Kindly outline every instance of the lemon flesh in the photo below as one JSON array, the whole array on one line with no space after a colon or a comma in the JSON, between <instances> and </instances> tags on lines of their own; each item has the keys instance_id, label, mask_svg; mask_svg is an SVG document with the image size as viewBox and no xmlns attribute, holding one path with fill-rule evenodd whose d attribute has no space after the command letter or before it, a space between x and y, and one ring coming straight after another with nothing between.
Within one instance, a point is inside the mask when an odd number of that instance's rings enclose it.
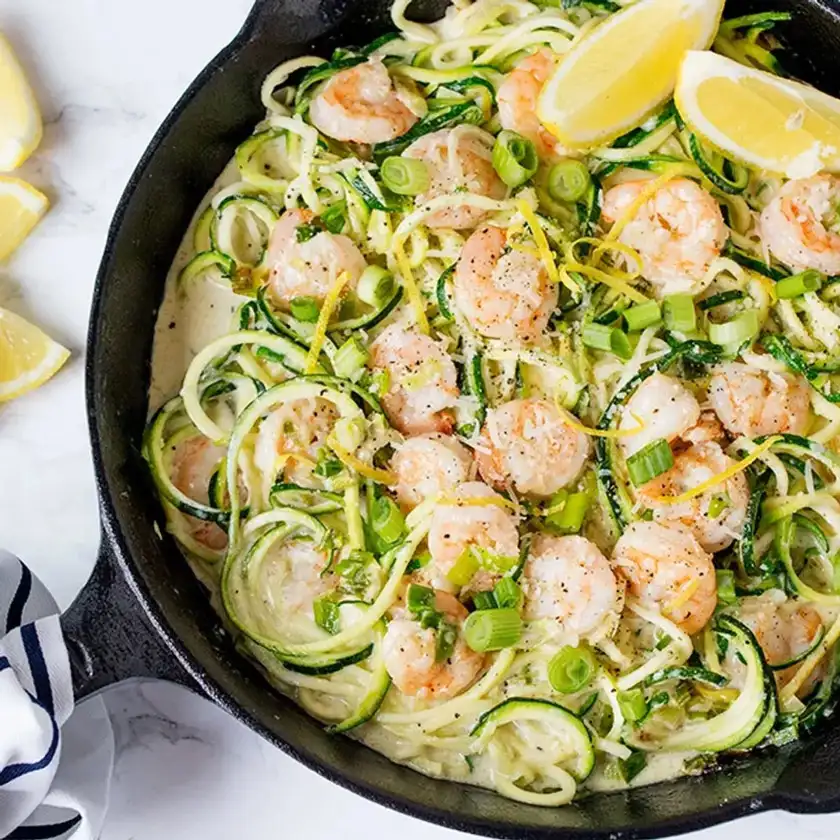
<instances>
[{"instance_id":1,"label":"lemon flesh","mask_svg":"<svg viewBox=\"0 0 840 840\"><path fill-rule=\"evenodd\" d=\"M757 69L747 68L726 57L706 52L688 52L682 63L674 97L681 115L693 131L728 155L748 165L792 178L808 177L823 169L840 172L840 101L800 83L783 79Z\"/></svg>"},{"instance_id":2,"label":"lemon flesh","mask_svg":"<svg viewBox=\"0 0 840 840\"><path fill-rule=\"evenodd\" d=\"M0 171L8 172L17 168L33 153L40 143L42 136L42 121L36 100L14 53L8 41L0 33Z\"/></svg>"},{"instance_id":3,"label":"lemon flesh","mask_svg":"<svg viewBox=\"0 0 840 840\"><path fill-rule=\"evenodd\" d=\"M547 128L566 146L583 149L606 143L639 124L672 95L681 61L686 51L705 48L712 42L720 21L724 0L642 0L608 18L569 51L543 89L538 104L538 115Z\"/></svg>"},{"instance_id":4,"label":"lemon flesh","mask_svg":"<svg viewBox=\"0 0 840 840\"><path fill-rule=\"evenodd\" d=\"M18 315L0 308L0 402L8 401L40 386L52 377L63 365L69 357L69 351L48 337L39 329Z\"/></svg>"},{"instance_id":5,"label":"lemon flesh","mask_svg":"<svg viewBox=\"0 0 840 840\"><path fill-rule=\"evenodd\" d=\"M0 261L5 260L18 248L47 210L49 205L48 200L43 194L22 180L0 176Z\"/></svg>"}]
</instances>

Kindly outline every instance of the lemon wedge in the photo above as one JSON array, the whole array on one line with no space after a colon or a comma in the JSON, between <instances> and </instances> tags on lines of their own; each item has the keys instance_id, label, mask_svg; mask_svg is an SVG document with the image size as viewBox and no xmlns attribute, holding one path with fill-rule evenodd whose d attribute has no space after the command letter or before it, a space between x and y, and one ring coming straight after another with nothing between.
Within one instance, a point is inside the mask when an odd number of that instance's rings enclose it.
<instances>
[{"instance_id":1,"label":"lemon wedge","mask_svg":"<svg viewBox=\"0 0 840 840\"><path fill-rule=\"evenodd\" d=\"M723 152L750 166L793 178L809 177L822 169L840 171L840 101L808 86L742 65L726 57L712 53L691 51L685 55L680 68L675 98L680 114L692 130Z\"/></svg>"},{"instance_id":2,"label":"lemon wedge","mask_svg":"<svg viewBox=\"0 0 840 840\"><path fill-rule=\"evenodd\" d=\"M14 178L0 176L0 261L4 260L18 248L47 210L49 205L48 199L40 192L24 181Z\"/></svg>"},{"instance_id":3,"label":"lemon wedge","mask_svg":"<svg viewBox=\"0 0 840 840\"><path fill-rule=\"evenodd\" d=\"M639 124L672 95L681 61L687 50L704 49L710 45L718 28L724 0L640 0L631 6L607 18L564 55L556 71L543 88L538 103L538 115L542 123L566 146L578 149L590 148L610 141Z\"/></svg>"},{"instance_id":4,"label":"lemon wedge","mask_svg":"<svg viewBox=\"0 0 840 840\"><path fill-rule=\"evenodd\" d=\"M8 41L0 33L0 171L11 171L20 166L36 149L42 139L42 121L36 100L14 53Z\"/></svg>"},{"instance_id":5,"label":"lemon wedge","mask_svg":"<svg viewBox=\"0 0 840 840\"><path fill-rule=\"evenodd\" d=\"M0 308L0 402L8 401L42 385L60 369L69 357L69 351L48 337L39 329L18 315Z\"/></svg>"}]
</instances>

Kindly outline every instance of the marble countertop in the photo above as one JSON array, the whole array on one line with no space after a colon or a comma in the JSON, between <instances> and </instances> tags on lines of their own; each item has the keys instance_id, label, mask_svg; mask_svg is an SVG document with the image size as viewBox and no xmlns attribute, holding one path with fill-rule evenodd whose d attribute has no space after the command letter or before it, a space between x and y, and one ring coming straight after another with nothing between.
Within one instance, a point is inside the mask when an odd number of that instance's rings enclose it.
<instances>
[{"instance_id":1,"label":"marble countertop","mask_svg":"<svg viewBox=\"0 0 840 840\"><path fill-rule=\"evenodd\" d=\"M0 0L0 28L14 43L36 89L46 122L44 145L21 173L49 195L54 207L25 246L8 264L0 266L0 303L35 321L73 351L73 358L59 376L41 390L0 409L0 544L25 559L65 607L81 587L93 566L98 540L97 504L89 455L83 393L83 355L90 297L109 222L122 189L151 136L187 84L239 28L252 0L142 0ZM117 752L111 807L102 840L157 840L161 838L228 840L246 826L251 837L272 837L281 825L283 836L320 840L399 836L405 840L441 840L463 836L404 817L343 791L295 763L210 704L172 685L124 685L105 694L115 728ZM771 840L801 836L829 840L840 832L840 816L804 817L775 813L691 835L704 840L732 840L746 829Z\"/></svg>"}]
</instances>

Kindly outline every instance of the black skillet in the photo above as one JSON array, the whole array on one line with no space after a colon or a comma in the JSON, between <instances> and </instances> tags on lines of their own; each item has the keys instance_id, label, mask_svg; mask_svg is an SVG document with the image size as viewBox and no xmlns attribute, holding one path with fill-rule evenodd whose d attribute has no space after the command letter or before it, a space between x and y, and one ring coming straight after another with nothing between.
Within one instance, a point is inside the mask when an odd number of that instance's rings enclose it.
<instances>
[{"instance_id":1,"label":"black skillet","mask_svg":"<svg viewBox=\"0 0 840 840\"><path fill-rule=\"evenodd\" d=\"M159 537L161 513L138 451L146 416L153 329L167 271L196 205L260 117L259 87L267 72L282 60L311 51L326 56L337 44L363 44L389 29L388 0L258 0L242 31L190 87L156 135L131 180L117 210L97 280L89 333L87 368L87 406L103 527L102 548L91 580L62 619L73 662L77 699L131 677L155 677L178 682L209 698L309 768L376 802L441 825L495 837L631 838L660 836L693 830L759 811L822 812L840 810L840 718L808 741L728 765L719 772L622 793L595 796L562 809L543 809L519 804L471 787L433 780L398 765L344 737L332 737L294 705L271 691L252 665L238 655L172 540ZM796 75L835 95L840 94L840 0L729 0L727 16L756 11L792 9L796 18L780 30L787 47L784 64ZM417 15L433 16L441 10L427 4Z\"/></svg>"}]
</instances>

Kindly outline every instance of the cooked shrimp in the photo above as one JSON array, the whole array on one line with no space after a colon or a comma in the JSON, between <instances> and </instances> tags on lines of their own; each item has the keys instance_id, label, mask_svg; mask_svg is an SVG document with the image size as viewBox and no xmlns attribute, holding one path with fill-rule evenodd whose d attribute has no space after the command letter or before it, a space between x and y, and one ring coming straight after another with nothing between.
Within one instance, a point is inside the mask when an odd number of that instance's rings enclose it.
<instances>
[{"instance_id":1,"label":"cooked shrimp","mask_svg":"<svg viewBox=\"0 0 840 840\"><path fill-rule=\"evenodd\" d=\"M689 529L676 522L668 526L655 522L636 522L631 524L619 539L613 551L612 562L614 568L627 580L630 592L643 603L659 609L663 615L676 623L684 632L693 635L703 628L715 610L717 602L716 577L711 555L706 552Z\"/></svg>"},{"instance_id":2,"label":"cooked shrimp","mask_svg":"<svg viewBox=\"0 0 840 840\"><path fill-rule=\"evenodd\" d=\"M524 615L527 620L552 619L558 622L565 631L576 636L598 639L611 634L621 614L624 594L624 582L616 579L608 561L595 544L581 536L553 536L542 534L535 538L523 570L522 585L525 596Z\"/></svg>"},{"instance_id":3,"label":"cooked shrimp","mask_svg":"<svg viewBox=\"0 0 840 840\"><path fill-rule=\"evenodd\" d=\"M319 450L324 444L336 421L338 414L333 404L320 398L296 400L283 404L266 417L260 425L254 448L254 463L273 483L279 473L287 480L305 486L311 486L312 469L316 465Z\"/></svg>"},{"instance_id":4,"label":"cooked shrimp","mask_svg":"<svg viewBox=\"0 0 840 840\"><path fill-rule=\"evenodd\" d=\"M373 58L366 62L341 71L328 80L312 100L309 109L310 122L322 133L337 140L368 144L373 144L392 140L404 134L416 123L420 116L410 106L411 99L395 86L384 64L378 59Z\"/></svg>"},{"instance_id":5,"label":"cooked shrimp","mask_svg":"<svg viewBox=\"0 0 840 840\"><path fill-rule=\"evenodd\" d=\"M796 271L814 269L829 275L840 274L840 179L827 173L808 178L788 181L761 214L759 228L762 242L776 258Z\"/></svg>"},{"instance_id":6,"label":"cooked shrimp","mask_svg":"<svg viewBox=\"0 0 840 840\"><path fill-rule=\"evenodd\" d=\"M399 692L424 700L444 700L459 694L474 682L484 667L485 657L468 647L460 630L468 614L467 609L448 593L437 591L435 606L458 631L453 651L445 661L436 661L437 631L432 628L423 628L404 611L400 610L389 623L383 642L383 653L385 666Z\"/></svg>"},{"instance_id":7,"label":"cooked shrimp","mask_svg":"<svg viewBox=\"0 0 840 840\"><path fill-rule=\"evenodd\" d=\"M713 553L728 547L736 539L740 538L750 494L747 479L743 473L738 473L728 480L713 487L701 495L680 504L657 503L658 497L679 495L696 487L735 465L735 461L726 454L716 442L706 442L694 445L675 456L674 466L668 471L642 486L638 493L639 499L654 511L655 520L664 524L679 522L689 528L705 551ZM719 511L709 511L712 504L723 508Z\"/></svg>"},{"instance_id":8,"label":"cooked shrimp","mask_svg":"<svg viewBox=\"0 0 840 840\"><path fill-rule=\"evenodd\" d=\"M642 426L640 431L620 439L625 455L629 456L655 440L663 438L670 442L689 434L695 429L701 417L700 406L693 394L677 379L656 372L637 388L624 407L619 424L620 429L632 430Z\"/></svg>"},{"instance_id":9,"label":"cooked shrimp","mask_svg":"<svg viewBox=\"0 0 840 840\"><path fill-rule=\"evenodd\" d=\"M675 179L666 183L635 212L618 237L620 241L634 249L641 255L643 263L642 275L653 285L657 296L686 292L694 294L702 291L702 282L712 261L719 256L728 234L720 208L714 198L694 182L687 179ZM602 212L604 220L611 223L623 219L648 185L648 181L631 181L614 187L605 194Z\"/></svg>"},{"instance_id":10,"label":"cooked shrimp","mask_svg":"<svg viewBox=\"0 0 840 840\"><path fill-rule=\"evenodd\" d=\"M216 446L206 438L197 435L182 442L176 446L172 459L172 481L175 487L198 504L209 505L209 482L226 452L224 448ZM199 543L212 550L223 550L227 544L227 533L215 523L184 515L190 535Z\"/></svg>"},{"instance_id":11,"label":"cooked shrimp","mask_svg":"<svg viewBox=\"0 0 840 840\"><path fill-rule=\"evenodd\" d=\"M537 256L527 251L515 249L507 250L508 242L507 233L501 228L486 226L473 233L465 244L455 272L453 286L455 304L474 330L482 335L492 338L533 342L541 336L557 303L558 289L550 280L543 264Z\"/></svg>"},{"instance_id":12,"label":"cooked shrimp","mask_svg":"<svg viewBox=\"0 0 840 840\"><path fill-rule=\"evenodd\" d=\"M470 481L460 486L449 501L437 505L433 513L428 538L428 545L433 561L422 569L422 576L438 588L453 588L446 575L469 547L474 546L496 557L517 558L519 553L519 538L516 519L505 506L502 498L483 483ZM469 590L490 588L499 577L493 570L480 569L468 586Z\"/></svg>"},{"instance_id":13,"label":"cooked shrimp","mask_svg":"<svg viewBox=\"0 0 840 840\"><path fill-rule=\"evenodd\" d=\"M421 504L424 500L447 494L453 494L457 487L468 480L472 461L469 451L460 443L451 437L438 433L433 433L409 439L397 447L390 464L391 470L396 474L398 482L395 488L398 501L406 510Z\"/></svg>"},{"instance_id":14,"label":"cooked shrimp","mask_svg":"<svg viewBox=\"0 0 840 840\"><path fill-rule=\"evenodd\" d=\"M765 372L737 362L730 362L716 367L710 382L708 392L709 402L729 433L753 438L762 435L782 433L804 434L809 424L810 391L806 382L799 377L786 373Z\"/></svg>"},{"instance_id":15,"label":"cooked shrimp","mask_svg":"<svg viewBox=\"0 0 840 840\"><path fill-rule=\"evenodd\" d=\"M543 48L520 61L506 77L498 89L497 100L500 121L503 128L517 132L532 142L535 146L538 156L543 159L564 155L566 151L552 134L542 124L537 115L537 102L544 85L556 67L556 56L551 50Z\"/></svg>"},{"instance_id":16,"label":"cooked shrimp","mask_svg":"<svg viewBox=\"0 0 840 840\"><path fill-rule=\"evenodd\" d=\"M486 132L473 126L461 126L451 129L445 129L425 135L410 145L404 152L404 156L425 162L430 176L430 187L416 199L418 207L436 197L467 193L497 199L505 198L506 187L497 174L492 163L493 136ZM476 207L465 205L454 205L437 211L427 217L425 223L428 227L462 229L474 227L485 217L486 211Z\"/></svg>"},{"instance_id":17,"label":"cooked shrimp","mask_svg":"<svg viewBox=\"0 0 840 840\"><path fill-rule=\"evenodd\" d=\"M371 346L370 367L386 371L389 378L389 387L382 399L384 409L392 425L407 436L432 432L451 432L453 424L452 409L460 394L457 382L457 374L453 361L443 348L430 337L413 330L394 324L385 329Z\"/></svg>"},{"instance_id":18,"label":"cooked shrimp","mask_svg":"<svg viewBox=\"0 0 840 840\"><path fill-rule=\"evenodd\" d=\"M753 631L769 665L778 665L795 658L810 648L823 627L820 615L810 606L794 599L786 600L782 592L777 591L758 596L743 597L738 604L736 616ZM779 687L785 686L797 671L797 664L775 673ZM819 670L804 683L798 694L804 697L810 692L820 674Z\"/></svg>"},{"instance_id":19,"label":"cooked shrimp","mask_svg":"<svg viewBox=\"0 0 840 840\"><path fill-rule=\"evenodd\" d=\"M328 554L311 542L296 540L284 540L272 548L263 565L263 574L267 577L264 590L279 611L287 613L306 613L311 614L314 601L334 588L336 579L324 573L329 561Z\"/></svg>"},{"instance_id":20,"label":"cooked shrimp","mask_svg":"<svg viewBox=\"0 0 840 840\"><path fill-rule=\"evenodd\" d=\"M270 286L273 298L283 309L288 310L292 300L297 297L310 297L321 303L341 274L347 271L349 279L343 290L348 291L354 287L367 266L365 259L352 240L343 235L321 231L301 242L298 236L298 229L312 220L314 214L308 210L289 210L282 215L272 231L267 258L267 263L271 265Z\"/></svg>"},{"instance_id":21,"label":"cooked shrimp","mask_svg":"<svg viewBox=\"0 0 840 840\"><path fill-rule=\"evenodd\" d=\"M581 472L589 454L589 443L587 437L564 422L559 409L553 403L546 400L533 398L510 401L490 411L476 447L476 458L481 475L487 482L500 487L511 484L518 493L547 497L573 482Z\"/></svg>"}]
</instances>

